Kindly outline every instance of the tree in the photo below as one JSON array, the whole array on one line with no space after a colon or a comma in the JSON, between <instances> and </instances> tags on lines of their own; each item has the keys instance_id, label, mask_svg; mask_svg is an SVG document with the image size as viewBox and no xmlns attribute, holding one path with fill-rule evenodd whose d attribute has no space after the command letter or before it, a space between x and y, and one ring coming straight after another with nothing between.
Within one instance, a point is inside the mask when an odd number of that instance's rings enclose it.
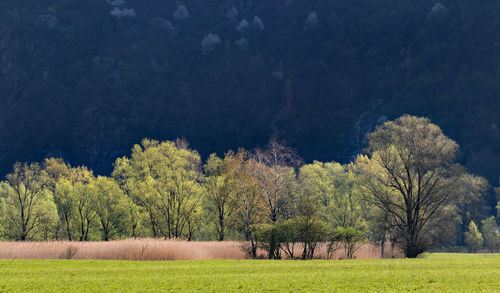
<instances>
[{"instance_id":1,"label":"tree","mask_svg":"<svg viewBox=\"0 0 500 293\"><path fill-rule=\"evenodd\" d=\"M327 218L332 228L341 227L347 228L352 227L360 230L364 230L366 225L366 216L370 213L370 209L362 199L362 193L355 181L355 174L337 163L330 167L333 169L329 172L335 186L331 195L331 198L327 208Z\"/></svg>"},{"instance_id":2,"label":"tree","mask_svg":"<svg viewBox=\"0 0 500 293\"><path fill-rule=\"evenodd\" d=\"M69 164L65 163L63 159L59 158L47 158L44 162L44 169L48 176L48 189L50 189L53 194L59 216L59 220L57 238L62 236L58 234L60 229L65 230L66 236L69 241L73 241L73 225L76 220L73 219L76 213L75 208L74 196L72 180L75 173ZM62 226L66 226L63 229Z\"/></svg>"},{"instance_id":3,"label":"tree","mask_svg":"<svg viewBox=\"0 0 500 293\"><path fill-rule=\"evenodd\" d=\"M137 151L136 158L132 159L126 157L118 158L115 162L112 176L120 186L123 191L131 202L129 211L136 216L131 216L131 219L136 219L136 225L138 225L141 211L147 216L144 223L149 229L153 238L159 237L158 226L159 217L156 207L156 198L154 191L143 179L147 176L147 171L149 170L146 165L141 164L140 151ZM134 205L140 208L137 211L134 207Z\"/></svg>"},{"instance_id":4,"label":"tree","mask_svg":"<svg viewBox=\"0 0 500 293\"><path fill-rule=\"evenodd\" d=\"M54 193L54 201L57 207L60 223L65 226L65 233L68 240L74 240L85 241L90 240L90 235L93 229L96 225L94 207L92 203L90 184L95 178L92 172L86 166L73 167L62 160L58 158L49 158L44 161L44 169L49 178L48 188Z\"/></svg>"},{"instance_id":5,"label":"tree","mask_svg":"<svg viewBox=\"0 0 500 293\"><path fill-rule=\"evenodd\" d=\"M90 240L89 236L92 228L96 226L96 217L93 204L92 203L92 190L90 184L95 178L92 172L85 167L81 167L77 171L81 177L73 183L74 188L74 192L76 199L77 219L78 231L77 238L81 241L86 241Z\"/></svg>"},{"instance_id":6,"label":"tree","mask_svg":"<svg viewBox=\"0 0 500 293\"><path fill-rule=\"evenodd\" d=\"M495 193L497 197L498 202L497 203L496 210L497 208L497 215L500 215L500 187L496 187L498 188L495 188Z\"/></svg>"},{"instance_id":7,"label":"tree","mask_svg":"<svg viewBox=\"0 0 500 293\"><path fill-rule=\"evenodd\" d=\"M257 244L252 229L253 225L260 223L262 223L264 215L263 212L263 204L257 190L257 183L254 177L251 177L248 156L248 154L245 150L241 149L236 154L230 151L226 155L227 164L228 168L227 171L231 179L233 184L232 188L235 193L235 199L237 206L235 212L236 223L245 234L246 240L250 242L249 254L253 258L257 258Z\"/></svg>"},{"instance_id":8,"label":"tree","mask_svg":"<svg viewBox=\"0 0 500 293\"><path fill-rule=\"evenodd\" d=\"M60 178L56 184L55 188L54 197L54 201L57 207L58 212L61 222L66 225L66 229L67 239L70 241L74 240L74 229L73 227L76 221L76 210L77 200L75 196L74 186L71 181L66 178Z\"/></svg>"},{"instance_id":9,"label":"tree","mask_svg":"<svg viewBox=\"0 0 500 293\"><path fill-rule=\"evenodd\" d=\"M113 176L124 190L148 213L153 237L157 237L161 235L166 238L181 238L192 234L189 227L194 227L192 214L199 208L203 191L200 184L201 175L200 158L198 153L187 148L187 142L180 140L176 143L168 141L162 142L145 139L141 145L134 145L131 158L121 158L116 161Z\"/></svg>"},{"instance_id":10,"label":"tree","mask_svg":"<svg viewBox=\"0 0 500 293\"><path fill-rule=\"evenodd\" d=\"M365 198L376 207L389 213L401 236L402 249L407 257L413 258L425 251L432 243L432 232L439 228L436 224L440 218L450 214L443 212L447 207L456 203L456 187L459 176L462 172L462 168L453 164L459 146L455 142L444 135L439 127L431 123L428 119L405 115L392 122L387 122L380 126L372 133L368 135L368 143L367 152L370 157L359 155L355 163L358 175L358 184L362 187Z\"/></svg>"},{"instance_id":11,"label":"tree","mask_svg":"<svg viewBox=\"0 0 500 293\"><path fill-rule=\"evenodd\" d=\"M220 242L224 240L227 227L236 208L236 202L233 189L232 188L234 185L228 173L227 166L227 162L212 154L208 159L204 167L206 177L203 185L208 203L207 210L216 217L216 223L217 237Z\"/></svg>"},{"instance_id":12,"label":"tree","mask_svg":"<svg viewBox=\"0 0 500 293\"><path fill-rule=\"evenodd\" d=\"M281 250L285 252L286 256L290 259L294 259L295 255L295 244L300 240L298 235L297 222L293 219L288 219L290 220L283 221L278 224L279 233L279 237L281 244Z\"/></svg>"},{"instance_id":13,"label":"tree","mask_svg":"<svg viewBox=\"0 0 500 293\"><path fill-rule=\"evenodd\" d=\"M13 172L6 176L7 181L1 183L0 193L3 200L3 204L5 212L4 217L5 228L6 232L10 238L22 241L30 239L35 239L43 234L42 238L46 238L48 230L52 228L55 224L53 214L57 215L56 208L50 190L47 189L48 179L46 172L36 163L16 163L13 167Z\"/></svg>"},{"instance_id":14,"label":"tree","mask_svg":"<svg viewBox=\"0 0 500 293\"><path fill-rule=\"evenodd\" d=\"M346 255L348 259L354 259L354 254L361 246L365 240L365 236L364 232L353 227L343 228L345 227L337 227L333 232L335 240L343 243L344 248Z\"/></svg>"},{"instance_id":15,"label":"tree","mask_svg":"<svg viewBox=\"0 0 500 293\"><path fill-rule=\"evenodd\" d=\"M500 249L500 232L494 216L491 216L481 222L482 226L482 227L481 231L484 239L484 243L491 253L496 252Z\"/></svg>"},{"instance_id":16,"label":"tree","mask_svg":"<svg viewBox=\"0 0 500 293\"><path fill-rule=\"evenodd\" d=\"M124 235L129 221L128 216L126 198L116 182L111 178L99 176L91 182L92 202L93 208L100 224L100 228L102 235L102 240L108 241L118 235Z\"/></svg>"},{"instance_id":17,"label":"tree","mask_svg":"<svg viewBox=\"0 0 500 293\"><path fill-rule=\"evenodd\" d=\"M275 224L280 220L286 220L290 218L293 208L293 200L291 187L295 178L295 172L294 167L300 165L300 160L294 151L282 143L272 140L270 141L268 149L264 150L257 149L252 155L249 166L251 176L254 177L257 184L257 190L263 203L267 208L268 217L270 223ZM268 258L280 257L280 247L271 245L268 252Z\"/></svg>"},{"instance_id":18,"label":"tree","mask_svg":"<svg viewBox=\"0 0 500 293\"><path fill-rule=\"evenodd\" d=\"M287 219L289 213L293 205L290 187L295 177L294 167L299 166L301 161L294 150L275 140L272 139L267 150L261 150L257 149L251 157L250 165L250 173L256 180L259 193L268 210L268 214L270 222L274 223L281 219Z\"/></svg>"},{"instance_id":19,"label":"tree","mask_svg":"<svg viewBox=\"0 0 500 293\"><path fill-rule=\"evenodd\" d=\"M471 252L476 252L482 248L483 244L483 236L476 225L473 220L468 226L468 230L465 234L465 241L468 247Z\"/></svg>"},{"instance_id":20,"label":"tree","mask_svg":"<svg viewBox=\"0 0 500 293\"><path fill-rule=\"evenodd\" d=\"M0 194L0 241L4 239L6 235L5 234L4 228L6 219L5 216L6 215L4 198Z\"/></svg>"},{"instance_id":21,"label":"tree","mask_svg":"<svg viewBox=\"0 0 500 293\"><path fill-rule=\"evenodd\" d=\"M385 249L386 243L390 242L394 246L396 239L394 231L394 224L390 215L386 210L376 209L370 209L368 217L367 222L368 239L373 243L379 245L381 250L381 258L385 258Z\"/></svg>"},{"instance_id":22,"label":"tree","mask_svg":"<svg viewBox=\"0 0 500 293\"><path fill-rule=\"evenodd\" d=\"M323 221L325 208L321 203L322 199L322 193L318 191L317 180L312 180L316 177L310 175L309 171L311 166L306 166L301 167L299 174L297 183L295 186L295 192L296 196L295 203L295 216L294 221L296 226L298 239L302 242L303 246L302 259L313 259L317 243L326 239L328 229L327 224Z\"/></svg>"},{"instance_id":23,"label":"tree","mask_svg":"<svg viewBox=\"0 0 500 293\"><path fill-rule=\"evenodd\" d=\"M125 209L128 216L129 222L127 235L133 238L140 237L143 233L143 224L146 220L145 215L142 208L135 204L132 198L126 195L125 196Z\"/></svg>"},{"instance_id":24,"label":"tree","mask_svg":"<svg viewBox=\"0 0 500 293\"><path fill-rule=\"evenodd\" d=\"M315 194L323 210L322 213L329 206L333 199L336 189L336 185L340 185L339 177L344 176L344 169L340 164L332 162L333 163L326 163L315 161L311 164L304 165L300 168L298 176L299 184L307 186L308 192Z\"/></svg>"},{"instance_id":25,"label":"tree","mask_svg":"<svg viewBox=\"0 0 500 293\"><path fill-rule=\"evenodd\" d=\"M479 221L483 214L485 214L485 200L490 189L490 185L486 179L482 177L469 174L463 174L457 183L457 188L456 192L457 196L457 210L459 218L458 226L461 234L462 233L467 230L467 223ZM463 236L459 234L458 236L462 239L458 239L458 244L462 246L463 242Z\"/></svg>"}]
</instances>

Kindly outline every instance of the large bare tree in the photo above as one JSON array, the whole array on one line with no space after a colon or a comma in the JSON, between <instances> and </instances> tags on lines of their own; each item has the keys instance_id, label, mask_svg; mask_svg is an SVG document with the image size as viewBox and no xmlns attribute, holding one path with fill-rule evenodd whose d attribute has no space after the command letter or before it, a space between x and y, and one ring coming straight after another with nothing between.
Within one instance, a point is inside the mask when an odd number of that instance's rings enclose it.
<instances>
[{"instance_id":1,"label":"large bare tree","mask_svg":"<svg viewBox=\"0 0 500 293\"><path fill-rule=\"evenodd\" d=\"M437 224L444 217L452 214L457 196L456 189L458 180L463 168L454 163L458 147L456 143L445 135L439 127L431 123L428 119L405 115L392 122L387 122L380 126L372 133L368 135L369 142L367 150L369 157L365 156L358 157L355 167L361 176L359 182L363 187L369 200L376 206L388 214L396 225L399 233L401 244L406 256L412 258L425 251L431 243L432 235L437 230Z\"/></svg>"},{"instance_id":2,"label":"large bare tree","mask_svg":"<svg viewBox=\"0 0 500 293\"><path fill-rule=\"evenodd\" d=\"M250 173L256 180L260 196L267 207L269 218L272 223L276 222L282 217L286 218L290 211L292 204L291 192L290 188L291 184L295 178L295 167L299 166L301 162L295 151L284 144L275 140L271 140L267 149L263 150L257 149L251 157Z\"/></svg>"}]
</instances>

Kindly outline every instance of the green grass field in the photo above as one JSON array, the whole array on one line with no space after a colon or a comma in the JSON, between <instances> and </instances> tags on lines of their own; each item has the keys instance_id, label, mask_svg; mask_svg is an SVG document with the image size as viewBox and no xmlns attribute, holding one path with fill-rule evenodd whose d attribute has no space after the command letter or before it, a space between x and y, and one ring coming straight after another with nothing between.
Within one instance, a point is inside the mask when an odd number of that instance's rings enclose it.
<instances>
[{"instance_id":1,"label":"green grass field","mask_svg":"<svg viewBox=\"0 0 500 293\"><path fill-rule=\"evenodd\" d=\"M97 291L101 292L118 291L192 291L215 292L240 291L245 292L267 291L280 292L319 291L364 292L409 291L442 292L500 292L500 254L479 254L475 255L455 254L432 254L425 258L415 259L361 260L268 261L258 260L232 261L231 260L148 262L68 260L0 260L0 291L16 292L27 291L80 292Z\"/></svg>"}]
</instances>

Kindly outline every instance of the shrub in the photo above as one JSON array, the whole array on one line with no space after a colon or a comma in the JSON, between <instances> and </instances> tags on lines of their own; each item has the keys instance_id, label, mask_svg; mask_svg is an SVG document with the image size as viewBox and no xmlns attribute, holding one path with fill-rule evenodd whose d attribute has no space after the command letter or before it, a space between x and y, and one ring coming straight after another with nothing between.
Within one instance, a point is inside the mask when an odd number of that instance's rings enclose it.
<instances>
[{"instance_id":1,"label":"shrub","mask_svg":"<svg viewBox=\"0 0 500 293\"><path fill-rule=\"evenodd\" d=\"M343 228L345 227L337 227L333 233L332 240L339 241L343 243L344 248L347 258L352 259L354 258L354 254L361 246L364 242L366 238L364 232L353 227Z\"/></svg>"}]
</instances>

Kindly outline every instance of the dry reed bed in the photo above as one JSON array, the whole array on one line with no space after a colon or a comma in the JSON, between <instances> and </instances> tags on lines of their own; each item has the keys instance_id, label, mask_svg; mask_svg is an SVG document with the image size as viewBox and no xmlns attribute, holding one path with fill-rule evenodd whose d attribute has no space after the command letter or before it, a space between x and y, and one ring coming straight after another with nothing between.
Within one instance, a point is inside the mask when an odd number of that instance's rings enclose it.
<instances>
[{"instance_id":1,"label":"dry reed bed","mask_svg":"<svg viewBox=\"0 0 500 293\"><path fill-rule=\"evenodd\" d=\"M113 260L149 260L153 261L174 260L197 260L220 259L245 259L246 256L242 249L242 243L229 241L219 242L201 242L195 241L191 242L175 240L133 239L105 242L74 242L64 241L42 242L0 242L0 259L90 259ZM365 245L356 252L355 257L361 259L372 259L380 257L380 248L372 245ZM322 245L317 249L316 258L326 259L326 245ZM332 258L345 258L344 250L338 250ZM296 245L295 252L296 257L300 257L301 249L300 245ZM391 256L389 247L387 257L399 257L400 253Z\"/></svg>"}]
</instances>

